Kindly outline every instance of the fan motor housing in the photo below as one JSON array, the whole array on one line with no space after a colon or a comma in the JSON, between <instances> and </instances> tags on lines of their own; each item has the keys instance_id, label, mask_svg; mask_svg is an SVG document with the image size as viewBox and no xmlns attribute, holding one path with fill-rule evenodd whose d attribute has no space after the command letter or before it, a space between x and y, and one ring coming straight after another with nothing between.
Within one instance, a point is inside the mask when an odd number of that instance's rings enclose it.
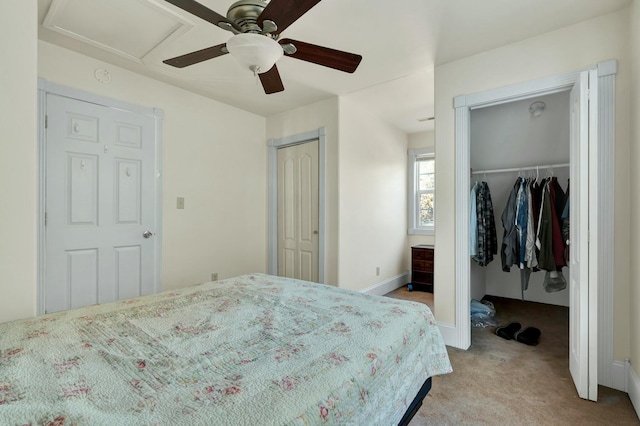
<instances>
[{"instance_id":1,"label":"fan motor housing","mask_svg":"<svg viewBox=\"0 0 640 426\"><path fill-rule=\"evenodd\" d=\"M257 24L257 20L267 5L267 2L260 0L239 0L231 5L227 13L227 19L238 25L242 30L242 32L261 32L261 28Z\"/></svg>"}]
</instances>

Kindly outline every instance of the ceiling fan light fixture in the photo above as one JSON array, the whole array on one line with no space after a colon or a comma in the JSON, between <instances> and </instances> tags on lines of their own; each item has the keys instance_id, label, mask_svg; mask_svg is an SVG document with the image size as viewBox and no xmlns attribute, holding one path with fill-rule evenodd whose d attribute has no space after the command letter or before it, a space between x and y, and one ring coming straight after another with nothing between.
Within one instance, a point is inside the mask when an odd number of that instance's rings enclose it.
<instances>
[{"instance_id":1,"label":"ceiling fan light fixture","mask_svg":"<svg viewBox=\"0 0 640 426\"><path fill-rule=\"evenodd\" d=\"M244 33L235 35L225 44L230 54L236 58L240 64L248 68L256 74L264 73L270 70L273 66L283 55L283 48L273 39L263 35L252 33Z\"/></svg>"}]
</instances>

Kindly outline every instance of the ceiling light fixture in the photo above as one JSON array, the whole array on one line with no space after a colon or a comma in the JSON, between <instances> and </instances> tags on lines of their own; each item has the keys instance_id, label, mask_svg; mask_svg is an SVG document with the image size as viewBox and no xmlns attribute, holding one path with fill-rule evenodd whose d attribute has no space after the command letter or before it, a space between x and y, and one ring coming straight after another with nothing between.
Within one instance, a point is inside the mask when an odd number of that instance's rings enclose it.
<instances>
[{"instance_id":1,"label":"ceiling light fixture","mask_svg":"<svg viewBox=\"0 0 640 426\"><path fill-rule=\"evenodd\" d=\"M237 59L240 64L250 69L255 75L268 72L283 55L283 49L276 41L269 37L263 35L252 33L242 33L233 36L226 44L229 53Z\"/></svg>"},{"instance_id":2,"label":"ceiling light fixture","mask_svg":"<svg viewBox=\"0 0 640 426\"><path fill-rule=\"evenodd\" d=\"M544 102L539 101L531 104L529 108L529 111L532 116L536 118L541 116L546 106Z\"/></svg>"}]
</instances>

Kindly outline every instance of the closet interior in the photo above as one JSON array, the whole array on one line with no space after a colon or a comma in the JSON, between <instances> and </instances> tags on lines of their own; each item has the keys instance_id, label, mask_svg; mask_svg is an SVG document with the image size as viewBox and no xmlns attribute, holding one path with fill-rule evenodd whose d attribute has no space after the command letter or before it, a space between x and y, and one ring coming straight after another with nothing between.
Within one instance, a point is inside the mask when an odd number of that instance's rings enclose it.
<instances>
[{"instance_id":1,"label":"closet interior","mask_svg":"<svg viewBox=\"0 0 640 426\"><path fill-rule=\"evenodd\" d=\"M549 259L549 238L540 238L540 227L545 230L551 229L553 224L542 225L540 218L545 207L554 207L557 212L558 226L562 227L561 214L568 199L570 151L570 112L569 91L472 110L470 126L471 141L470 150L471 175L470 190L471 211L476 207L475 200L483 200L490 195L496 239L494 243L489 232L487 210L483 212L484 233L471 238L470 269L471 298L480 300L487 295L569 307L569 266L562 267L562 256L557 255L561 246L554 240L556 257ZM526 225L516 228L514 232L533 231L536 238L529 241L529 250L522 244L523 253L531 253L531 244L537 240L543 252L537 251L535 258L545 255L546 269L552 269L548 262L554 262L567 284L564 290L556 273L531 267L531 261L521 270L518 258L506 273L501 255L505 227L502 222L503 215L509 204L514 208L513 200L508 202L512 192L523 186L523 181L533 194L531 215L520 216ZM552 205L546 206L541 202L541 190L531 190L533 181L542 185L545 179L553 182ZM480 198L471 190L484 188ZM546 210L544 221L553 219ZM505 215L513 220L517 214ZM566 237L560 239L560 245L566 241ZM472 213L470 225L475 219ZM488 187L488 194L483 193ZM514 225L508 222L507 227Z\"/></svg>"}]
</instances>

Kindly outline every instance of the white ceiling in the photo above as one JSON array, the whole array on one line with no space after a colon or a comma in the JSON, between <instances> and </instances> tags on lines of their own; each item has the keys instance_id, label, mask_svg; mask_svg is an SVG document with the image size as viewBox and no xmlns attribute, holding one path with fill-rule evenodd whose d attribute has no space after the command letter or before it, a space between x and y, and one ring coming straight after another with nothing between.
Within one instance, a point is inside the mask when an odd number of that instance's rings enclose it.
<instances>
[{"instance_id":1,"label":"white ceiling","mask_svg":"<svg viewBox=\"0 0 640 426\"><path fill-rule=\"evenodd\" d=\"M631 0L405 0L392 2L385 0L323 0L283 32L282 36L363 55L363 61L353 75L286 57L277 63L285 88L284 92L266 96L250 71L242 69L229 54L181 70L163 64L162 60L226 42L232 34L160 0L38 0L40 39L197 93L263 116L268 116L337 95L349 95L364 103L378 115L408 133L433 129L433 122L417 120L433 115L433 66L547 32L625 7ZM204 5L224 16L233 0L199 0Z\"/></svg>"}]
</instances>

